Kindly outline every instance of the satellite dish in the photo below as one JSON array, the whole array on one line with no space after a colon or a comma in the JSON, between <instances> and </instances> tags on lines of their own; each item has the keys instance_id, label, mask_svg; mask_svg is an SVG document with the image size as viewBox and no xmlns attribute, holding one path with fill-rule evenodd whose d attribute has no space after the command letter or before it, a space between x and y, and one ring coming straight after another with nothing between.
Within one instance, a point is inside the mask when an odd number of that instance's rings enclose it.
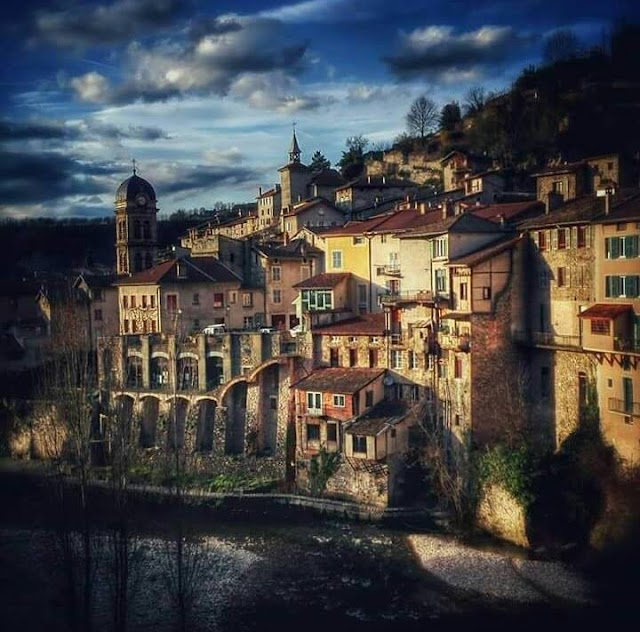
<instances>
[{"instance_id":1,"label":"satellite dish","mask_svg":"<svg viewBox=\"0 0 640 632\"><path fill-rule=\"evenodd\" d=\"M384 378L383 382L385 386L390 386L394 384L394 379L390 376L388 376Z\"/></svg>"}]
</instances>

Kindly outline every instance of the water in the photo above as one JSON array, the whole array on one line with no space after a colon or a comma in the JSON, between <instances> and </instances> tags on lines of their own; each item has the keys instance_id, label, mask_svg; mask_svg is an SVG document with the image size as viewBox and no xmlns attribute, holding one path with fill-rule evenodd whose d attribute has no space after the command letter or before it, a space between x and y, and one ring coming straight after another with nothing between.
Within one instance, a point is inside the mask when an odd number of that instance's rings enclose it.
<instances>
[{"instance_id":1,"label":"water","mask_svg":"<svg viewBox=\"0 0 640 632\"><path fill-rule=\"evenodd\" d=\"M137 554L131 569L136 581L129 609L129 629L162 632L176 629L176 611L167 587L174 535L178 525L186 526L189 535L198 540L194 603L189 629L222 632L265 629L296 630L421 630L471 623L522 627L535 622L538 628L561 620L567 625L593 614L590 608L488 597L489 592L478 588L500 580L495 577L482 578L469 588L445 582L440 575L420 565L406 532L367 524L289 518L281 521L257 517L251 520L226 517L193 508L158 507L138 503L130 508L130 525L136 535L134 544ZM66 630L62 567L53 529L56 508L47 499L47 489L40 484L4 475L0 483L1 505L8 509L0 523L0 590L4 630ZM106 525L112 513L106 498L92 498L95 510L97 572L94 629L99 631L111 629L110 572ZM451 538L443 536L441 550L452 552L448 562L455 561L464 580L466 556ZM510 556L518 558L518 551L509 551Z\"/></svg>"}]
</instances>

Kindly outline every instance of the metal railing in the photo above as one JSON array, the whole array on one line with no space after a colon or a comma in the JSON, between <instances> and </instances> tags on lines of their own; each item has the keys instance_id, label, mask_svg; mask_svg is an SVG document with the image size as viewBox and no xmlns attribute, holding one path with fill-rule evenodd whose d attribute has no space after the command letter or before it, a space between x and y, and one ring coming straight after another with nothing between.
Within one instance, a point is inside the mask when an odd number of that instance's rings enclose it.
<instances>
[{"instance_id":1,"label":"metal railing","mask_svg":"<svg viewBox=\"0 0 640 632\"><path fill-rule=\"evenodd\" d=\"M633 402L628 400L613 398L609 398L608 403L608 407L609 411L615 412L636 417L640 417L640 402Z\"/></svg>"},{"instance_id":2,"label":"metal railing","mask_svg":"<svg viewBox=\"0 0 640 632\"><path fill-rule=\"evenodd\" d=\"M399 291L397 292L390 292L379 295L379 304L393 304L401 302L434 302L436 299L431 291Z\"/></svg>"},{"instance_id":3,"label":"metal railing","mask_svg":"<svg viewBox=\"0 0 640 632\"><path fill-rule=\"evenodd\" d=\"M634 353L640 353L640 339L628 338L614 338L614 350L619 351L626 351Z\"/></svg>"},{"instance_id":4,"label":"metal railing","mask_svg":"<svg viewBox=\"0 0 640 632\"><path fill-rule=\"evenodd\" d=\"M398 276L401 274L401 270L399 265L397 264L388 264L383 266L383 273L387 275L394 276Z\"/></svg>"},{"instance_id":5,"label":"metal railing","mask_svg":"<svg viewBox=\"0 0 640 632\"><path fill-rule=\"evenodd\" d=\"M558 347L582 348L580 335L569 335L557 334L550 332L543 332L535 331L531 332L521 331L515 331L513 334L514 339L519 342L528 343L536 345Z\"/></svg>"}]
</instances>

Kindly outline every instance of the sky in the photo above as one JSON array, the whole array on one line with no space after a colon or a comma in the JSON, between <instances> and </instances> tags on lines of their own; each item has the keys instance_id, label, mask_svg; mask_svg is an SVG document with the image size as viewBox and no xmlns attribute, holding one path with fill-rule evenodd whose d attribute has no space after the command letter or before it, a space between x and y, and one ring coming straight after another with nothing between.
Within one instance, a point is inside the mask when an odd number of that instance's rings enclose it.
<instances>
[{"instance_id":1,"label":"sky","mask_svg":"<svg viewBox=\"0 0 640 632\"><path fill-rule=\"evenodd\" d=\"M115 193L120 183L131 175L135 159L137 173L154 185L161 215L181 209L213 208L216 202L254 202L260 187L267 189L278 181L277 169L285 164L294 124L304 163L319 149L335 166L349 137L363 134L374 148L388 145L405 130L405 115L416 97L426 95L440 107L455 99L462 105L469 88L481 87L487 92L505 90L526 65L540 65L545 41L559 30L571 28L583 46L601 43L616 19L640 21L640 2L633 0L416 0L397 2L386 0L222 0L214 3L201 0L8 0L0 10L0 39L4 61L0 68L0 218L63 217L99 218L113 215Z\"/></svg>"}]
</instances>

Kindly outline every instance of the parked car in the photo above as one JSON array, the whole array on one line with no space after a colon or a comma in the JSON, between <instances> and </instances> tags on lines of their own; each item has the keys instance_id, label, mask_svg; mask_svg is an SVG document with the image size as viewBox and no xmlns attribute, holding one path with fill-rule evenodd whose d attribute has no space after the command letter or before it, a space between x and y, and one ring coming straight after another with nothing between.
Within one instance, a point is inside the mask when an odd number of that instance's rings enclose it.
<instances>
[{"instance_id":1,"label":"parked car","mask_svg":"<svg viewBox=\"0 0 640 632\"><path fill-rule=\"evenodd\" d=\"M205 327L202 331L202 333L209 335L223 334L227 331L226 324L212 324Z\"/></svg>"},{"instance_id":2,"label":"parked car","mask_svg":"<svg viewBox=\"0 0 640 632\"><path fill-rule=\"evenodd\" d=\"M262 333L274 333L275 331L275 329L271 326L262 326L259 328L259 332Z\"/></svg>"}]
</instances>

